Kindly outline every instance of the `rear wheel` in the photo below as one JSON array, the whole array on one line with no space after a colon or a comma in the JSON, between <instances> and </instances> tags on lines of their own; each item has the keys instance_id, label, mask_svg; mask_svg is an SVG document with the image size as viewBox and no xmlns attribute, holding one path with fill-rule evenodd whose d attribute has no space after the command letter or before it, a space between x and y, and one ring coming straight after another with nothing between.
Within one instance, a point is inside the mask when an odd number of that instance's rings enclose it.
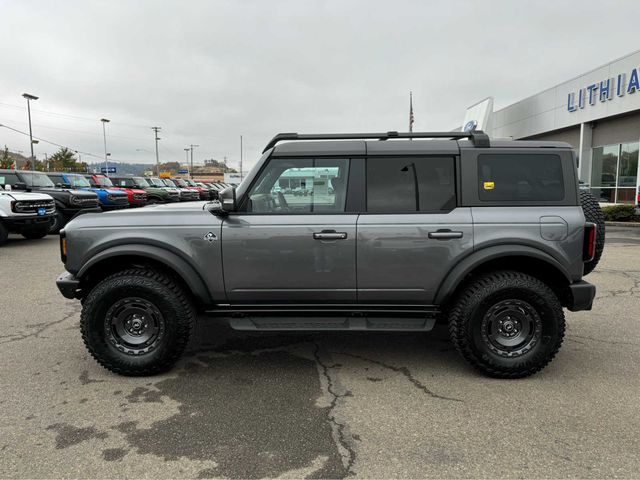
<instances>
[{"instance_id":1,"label":"rear wheel","mask_svg":"<svg viewBox=\"0 0 640 480\"><path fill-rule=\"evenodd\" d=\"M0 222L0 245L2 245L6 243L8 239L9 232L7 228L2 221L1 219Z\"/></svg>"},{"instance_id":2,"label":"rear wheel","mask_svg":"<svg viewBox=\"0 0 640 480\"><path fill-rule=\"evenodd\" d=\"M185 291L169 276L152 270L142 269L131 269L111 275L94 287L84 301L81 319L81 327L84 343L91 354L101 365L115 373L130 376L152 375L169 370L181 356L188 342L195 320L195 309Z\"/></svg>"},{"instance_id":3,"label":"rear wheel","mask_svg":"<svg viewBox=\"0 0 640 480\"><path fill-rule=\"evenodd\" d=\"M597 233L596 238L595 254L593 259L589 262L585 262L584 267L583 275L587 275L595 269L600 259L604 249L605 241L605 217L599 204L595 197L590 192L583 190L579 191L583 211L586 221L596 224Z\"/></svg>"},{"instance_id":4,"label":"rear wheel","mask_svg":"<svg viewBox=\"0 0 640 480\"><path fill-rule=\"evenodd\" d=\"M66 223L66 219L64 215L60 211L56 211L55 215L54 215L48 231L51 234L58 234L63 227Z\"/></svg>"},{"instance_id":5,"label":"rear wheel","mask_svg":"<svg viewBox=\"0 0 640 480\"><path fill-rule=\"evenodd\" d=\"M565 321L561 304L551 289L539 280L523 273L512 271L501 271L486 274L470 282L457 297L449 316L449 326L451 339L457 349L470 364L488 376L500 378L519 378L531 375L545 367L557 353L564 337Z\"/></svg>"},{"instance_id":6,"label":"rear wheel","mask_svg":"<svg viewBox=\"0 0 640 480\"><path fill-rule=\"evenodd\" d=\"M24 231L21 233L24 238L29 239L40 239L46 236L49 230L49 226L42 226L40 227L32 228Z\"/></svg>"}]
</instances>

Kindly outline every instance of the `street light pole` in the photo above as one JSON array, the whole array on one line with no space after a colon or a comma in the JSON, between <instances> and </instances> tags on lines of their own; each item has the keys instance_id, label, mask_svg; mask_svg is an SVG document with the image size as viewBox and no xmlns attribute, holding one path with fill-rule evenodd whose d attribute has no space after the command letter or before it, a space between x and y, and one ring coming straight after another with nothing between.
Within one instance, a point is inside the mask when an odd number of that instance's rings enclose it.
<instances>
[{"instance_id":1,"label":"street light pole","mask_svg":"<svg viewBox=\"0 0 640 480\"><path fill-rule=\"evenodd\" d=\"M107 151L106 134L106 129L105 125L110 122L110 120L105 118L100 119L101 123L102 121L103 131L104 146L105 162L105 174L108 178L108 173L109 169L108 164L108 155Z\"/></svg>"},{"instance_id":2,"label":"street light pole","mask_svg":"<svg viewBox=\"0 0 640 480\"><path fill-rule=\"evenodd\" d=\"M190 174L190 178L193 179L193 150L195 147L199 147L199 145L190 144L191 155L191 159Z\"/></svg>"},{"instance_id":3,"label":"street light pole","mask_svg":"<svg viewBox=\"0 0 640 480\"><path fill-rule=\"evenodd\" d=\"M158 140L161 140L158 136L158 131L161 130L161 127L151 127L151 128L155 133L154 137L155 139L155 149L156 157L157 175L159 178L160 174L159 156L158 151Z\"/></svg>"},{"instance_id":4,"label":"street light pole","mask_svg":"<svg viewBox=\"0 0 640 480\"><path fill-rule=\"evenodd\" d=\"M243 176L243 137L244 136L240 135L240 179L242 182Z\"/></svg>"},{"instance_id":5,"label":"street light pole","mask_svg":"<svg viewBox=\"0 0 640 480\"><path fill-rule=\"evenodd\" d=\"M189 164L189 154L190 148L184 148L185 152L185 164L188 168Z\"/></svg>"},{"instance_id":6,"label":"street light pole","mask_svg":"<svg viewBox=\"0 0 640 480\"><path fill-rule=\"evenodd\" d=\"M35 171L35 161L33 143L32 128L30 110L30 100L37 100L39 97L27 93L23 93L22 97L27 100L28 111L29 129L30 142L31 156L31 161L32 171Z\"/></svg>"}]
</instances>

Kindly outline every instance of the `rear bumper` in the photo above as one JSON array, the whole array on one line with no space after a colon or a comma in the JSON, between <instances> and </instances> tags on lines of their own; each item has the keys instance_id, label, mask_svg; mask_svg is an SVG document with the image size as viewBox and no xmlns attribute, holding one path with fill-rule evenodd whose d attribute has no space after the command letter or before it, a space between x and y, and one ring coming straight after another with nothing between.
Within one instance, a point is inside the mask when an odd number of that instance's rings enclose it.
<instances>
[{"instance_id":1,"label":"rear bumper","mask_svg":"<svg viewBox=\"0 0 640 480\"><path fill-rule=\"evenodd\" d=\"M569 285L570 293L570 302L567 308L571 311L577 311L592 310L592 304L596 294L596 286L584 281L579 281Z\"/></svg>"},{"instance_id":2,"label":"rear bumper","mask_svg":"<svg viewBox=\"0 0 640 480\"><path fill-rule=\"evenodd\" d=\"M79 286L80 282L73 274L66 272L62 273L55 282L57 286L63 296L69 299L79 298L80 294Z\"/></svg>"}]
</instances>

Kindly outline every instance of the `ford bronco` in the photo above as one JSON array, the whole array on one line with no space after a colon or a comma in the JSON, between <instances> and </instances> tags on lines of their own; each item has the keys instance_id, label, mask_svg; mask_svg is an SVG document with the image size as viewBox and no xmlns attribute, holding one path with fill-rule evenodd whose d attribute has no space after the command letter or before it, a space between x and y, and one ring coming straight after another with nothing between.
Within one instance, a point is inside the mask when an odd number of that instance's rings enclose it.
<instances>
[{"instance_id":1,"label":"ford bronco","mask_svg":"<svg viewBox=\"0 0 640 480\"><path fill-rule=\"evenodd\" d=\"M168 370L182 354L199 313L240 330L262 331L303 330L430 331L438 320L447 323L453 345L470 364L490 377L521 378L543 369L558 352L565 332L564 308L574 311L591 309L596 288L582 279L596 266L604 244L604 223L597 201L578 188L575 153L567 143L492 140L480 131L460 133L278 134L266 147L262 157L240 185L222 190L219 202L160 205L100 215L84 215L69 223L61 234L61 252L66 271L56 282L64 297L82 299L81 332L88 351L103 366L122 375L149 375ZM285 192L306 191L304 196Z\"/></svg>"}]
</instances>

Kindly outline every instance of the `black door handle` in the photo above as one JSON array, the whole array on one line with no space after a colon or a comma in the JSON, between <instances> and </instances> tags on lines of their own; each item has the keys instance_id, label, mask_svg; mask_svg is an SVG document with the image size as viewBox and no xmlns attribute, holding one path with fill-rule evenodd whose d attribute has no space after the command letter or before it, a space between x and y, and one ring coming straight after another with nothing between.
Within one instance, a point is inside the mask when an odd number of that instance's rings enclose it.
<instances>
[{"instance_id":1,"label":"black door handle","mask_svg":"<svg viewBox=\"0 0 640 480\"><path fill-rule=\"evenodd\" d=\"M337 232L334 230L324 230L322 231L313 233L313 238L317 240L342 240L347 238L347 232Z\"/></svg>"}]
</instances>

